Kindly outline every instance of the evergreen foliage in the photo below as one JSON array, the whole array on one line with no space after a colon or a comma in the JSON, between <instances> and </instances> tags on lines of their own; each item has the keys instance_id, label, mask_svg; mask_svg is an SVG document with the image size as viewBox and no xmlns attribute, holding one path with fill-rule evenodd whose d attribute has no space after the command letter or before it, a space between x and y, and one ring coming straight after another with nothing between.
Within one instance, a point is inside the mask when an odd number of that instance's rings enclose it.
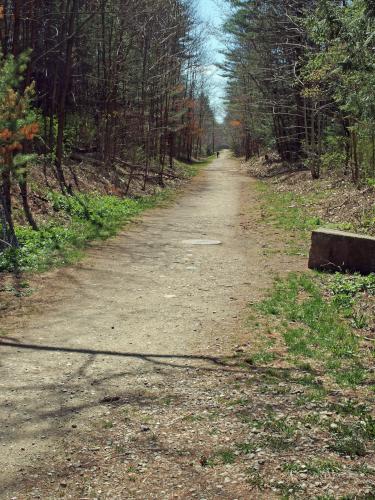
<instances>
[{"instance_id":1,"label":"evergreen foliage","mask_svg":"<svg viewBox=\"0 0 375 500\"><path fill-rule=\"evenodd\" d=\"M21 181L26 177L26 168L28 163L35 156L23 153L25 142L33 140L39 129L35 113L32 108L31 103L34 92L34 85L29 85L24 91L19 90L23 80L23 75L26 69L29 57L28 53L21 54L17 59L12 56L4 57L0 54L0 174L1 178L0 193L0 211L1 235L0 248L8 245L17 246L18 242L14 230L12 215L11 185L12 179L16 178Z\"/></svg>"},{"instance_id":2,"label":"evergreen foliage","mask_svg":"<svg viewBox=\"0 0 375 500\"><path fill-rule=\"evenodd\" d=\"M248 156L257 153L260 147L277 149L282 160L296 162L309 167L313 178L318 178L323 170L350 173L354 183L375 177L375 65L374 42L375 24L373 3L368 0L354 0L350 2L335 0L295 0L289 1L263 0L231 1L233 12L225 27L230 39L225 70L229 77L228 94L228 125L231 130L236 152Z\"/></svg>"}]
</instances>

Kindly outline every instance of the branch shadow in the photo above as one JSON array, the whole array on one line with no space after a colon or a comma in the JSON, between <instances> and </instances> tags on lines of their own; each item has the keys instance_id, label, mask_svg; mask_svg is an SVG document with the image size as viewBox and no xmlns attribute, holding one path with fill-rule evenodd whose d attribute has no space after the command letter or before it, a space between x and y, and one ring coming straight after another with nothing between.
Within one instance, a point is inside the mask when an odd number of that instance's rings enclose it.
<instances>
[{"instance_id":1,"label":"branch shadow","mask_svg":"<svg viewBox=\"0 0 375 500\"><path fill-rule=\"evenodd\" d=\"M93 355L113 356L117 357L132 358L140 359L144 361L152 362L158 364L166 364L178 368L186 368L186 365L169 364L158 360L171 359L196 360L207 361L215 365L224 366L229 366L221 358L217 357L201 355L169 354L138 353L136 352L123 352L108 350L99 350L83 348L74 348L36 344L30 344L13 342L0 337L0 346L21 349L54 352L60 352Z\"/></svg>"},{"instance_id":2,"label":"branch shadow","mask_svg":"<svg viewBox=\"0 0 375 500\"><path fill-rule=\"evenodd\" d=\"M165 354L78 348L27 343L23 344L8 338L0 338L0 348L9 353L9 349L23 350L30 353L51 353L78 354L82 361L76 365L68 377L62 375L57 381L51 381L41 378L30 379L30 385L2 387L11 391L8 401L5 394L6 412L9 418L0 433L3 445L14 449L26 440L38 440L41 435L52 442L67 439L76 435L72 424L79 415L99 415L92 420L98 425L102 416L94 411L117 406L143 409L150 408L156 411L160 406L163 397L172 395L176 404L184 404L191 395L181 391L179 386L167 385L164 376L171 370L185 370L191 374L194 369L198 374L206 371L218 373L222 382L221 374L234 375L237 381L240 373L241 379L246 380L250 373L261 375L269 369L265 366L251 366L241 367L241 360L236 356L220 356L177 354ZM150 388L147 384L143 389L143 376L147 378L148 372L133 370L130 365L127 370L117 364L98 374L93 365L97 355L110 358L135 359L144 362L149 368L151 373L154 369L160 376ZM20 409L19 398L10 395L18 392L23 399L25 410ZM11 491L14 487L13 478L11 474L6 488ZM295 372L296 368L277 368L281 372ZM81 390L77 398L69 396ZM26 411L29 422L25 422ZM174 453L167 449L163 453ZM35 363L35 359L31 358L31 363Z\"/></svg>"}]
</instances>

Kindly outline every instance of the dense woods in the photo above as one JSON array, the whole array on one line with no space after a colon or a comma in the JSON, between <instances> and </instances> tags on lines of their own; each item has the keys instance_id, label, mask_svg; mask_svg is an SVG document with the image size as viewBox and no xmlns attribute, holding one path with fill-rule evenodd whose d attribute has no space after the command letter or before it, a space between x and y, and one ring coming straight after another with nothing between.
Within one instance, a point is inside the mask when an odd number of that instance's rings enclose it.
<instances>
[{"instance_id":1,"label":"dense woods","mask_svg":"<svg viewBox=\"0 0 375 500\"><path fill-rule=\"evenodd\" d=\"M190 2L178 0L6 0L0 3L0 135L2 247L17 246L12 213L12 195L22 197L25 216L33 228L38 229L28 202L28 165L36 162L45 173L53 171L62 194L73 195L75 187L66 178L66 161L92 161L100 174L109 178L122 194L127 195L134 179L141 179L145 187L150 180L163 186L165 177L173 175L174 158L190 161L194 157L210 153L215 146L212 142L212 131L215 121L205 89L205 78L202 69L202 30Z\"/></svg>"},{"instance_id":2,"label":"dense woods","mask_svg":"<svg viewBox=\"0 0 375 500\"><path fill-rule=\"evenodd\" d=\"M374 133L375 109L375 57L374 50L375 12L372 0L336 0L231 0L232 13L225 26L229 38L226 63L223 68L229 79L227 96L228 110L227 122L235 152L249 157L259 152L260 148L277 150L281 160L309 167L313 178L318 178L323 170L327 172L338 171L351 177L355 184L363 181L372 182L375 176L375 137Z\"/></svg>"},{"instance_id":3,"label":"dense woods","mask_svg":"<svg viewBox=\"0 0 375 500\"><path fill-rule=\"evenodd\" d=\"M135 181L145 190L148 184L164 186L166 180L175 178L175 159L186 161L212 153L223 142L229 140L235 153L248 158L261 152L277 151L280 160L310 170L314 179L323 173L338 172L358 183L375 183L375 58L374 51L375 11L371 0L226 0L231 12L223 26L227 38L226 61L220 66L227 79L226 140L211 108L205 68L209 62L204 54L206 34L191 2L184 0L40 0L2 0L0 4L0 150L1 180L0 191L1 249L19 245L14 222L14 200L19 200L24 220L36 232L40 227L30 202L30 167L37 165L48 183L48 176L53 175L63 196L74 196L77 190L74 166L89 162L95 169L97 176L108 179L116 195L129 196Z\"/></svg>"}]
</instances>

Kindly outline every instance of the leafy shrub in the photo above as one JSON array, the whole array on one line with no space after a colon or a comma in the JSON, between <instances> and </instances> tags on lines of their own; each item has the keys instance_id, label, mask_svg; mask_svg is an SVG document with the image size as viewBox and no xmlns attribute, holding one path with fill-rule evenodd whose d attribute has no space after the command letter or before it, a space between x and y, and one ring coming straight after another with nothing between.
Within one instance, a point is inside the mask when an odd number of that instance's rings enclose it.
<instances>
[{"instance_id":1,"label":"leafy shrub","mask_svg":"<svg viewBox=\"0 0 375 500\"><path fill-rule=\"evenodd\" d=\"M329 288L333 296L334 302L337 306L346 308L351 307L357 294L365 292L371 295L375 295L375 274L371 274L367 276L363 276L358 274L351 275L347 274L336 273L333 277L329 285Z\"/></svg>"}]
</instances>

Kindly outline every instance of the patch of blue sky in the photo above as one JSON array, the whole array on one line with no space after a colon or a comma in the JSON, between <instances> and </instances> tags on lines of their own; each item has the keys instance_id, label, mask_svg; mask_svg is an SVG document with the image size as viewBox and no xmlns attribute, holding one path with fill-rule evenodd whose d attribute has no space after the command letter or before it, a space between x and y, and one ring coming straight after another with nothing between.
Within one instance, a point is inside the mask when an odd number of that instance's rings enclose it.
<instances>
[{"instance_id":1,"label":"patch of blue sky","mask_svg":"<svg viewBox=\"0 0 375 500\"><path fill-rule=\"evenodd\" d=\"M215 112L218 121L222 121L224 117L225 113L223 102L225 94L225 90L226 80L220 75L220 71L215 64L224 62L224 55L220 52L225 48L219 36L222 31L221 26L225 17L225 2L222 0L197 0L197 7L199 16L205 25L207 33L206 42L206 63L205 70L209 80L210 96L211 102Z\"/></svg>"}]
</instances>

